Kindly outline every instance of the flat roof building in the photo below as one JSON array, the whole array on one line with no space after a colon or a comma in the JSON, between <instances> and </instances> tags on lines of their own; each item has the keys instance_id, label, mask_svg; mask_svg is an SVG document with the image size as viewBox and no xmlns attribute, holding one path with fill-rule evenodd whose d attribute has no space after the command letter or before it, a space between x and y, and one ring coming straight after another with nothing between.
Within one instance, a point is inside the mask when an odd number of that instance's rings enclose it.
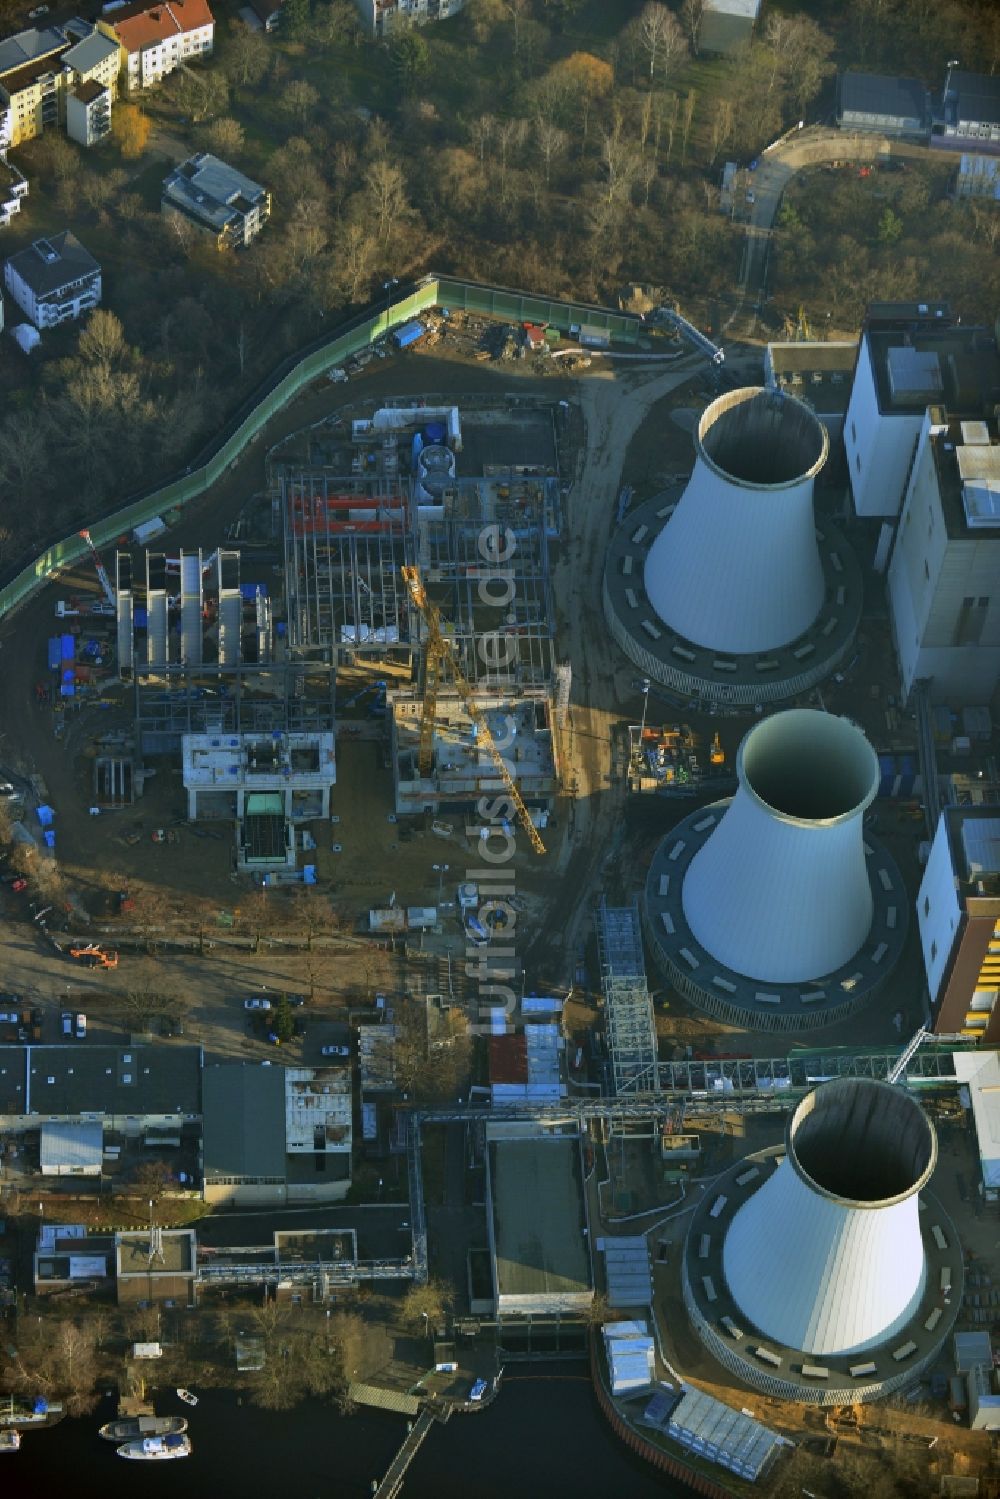
<instances>
[{"instance_id":1,"label":"flat roof building","mask_svg":"<svg viewBox=\"0 0 1000 1499\"><path fill-rule=\"evenodd\" d=\"M1000 983L1000 806L948 807L941 812L916 901L918 926L931 1009L931 1027L940 1034L963 1034L991 1046L1000 1043L1000 1008L996 1005Z\"/></svg>"},{"instance_id":2,"label":"flat roof building","mask_svg":"<svg viewBox=\"0 0 1000 1499\"><path fill-rule=\"evenodd\" d=\"M1000 678L1000 431L994 409L1000 390L1000 361L994 344L984 348L977 366L985 385L975 420L954 419L943 406L930 406L923 417L888 571L890 617L904 699L917 681L928 681L931 701L956 707L988 704Z\"/></svg>"},{"instance_id":3,"label":"flat roof building","mask_svg":"<svg viewBox=\"0 0 1000 1499\"><path fill-rule=\"evenodd\" d=\"M146 1128L175 1125L201 1117L201 1048L194 1046L148 1046L114 1047L89 1043L85 1045L0 1046L0 1129L15 1131L55 1122L102 1121L105 1127L135 1138Z\"/></svg>"},{"instance_id":4,"label":"flat roof building","mask_svg":"<svg viewBox=\"0 0 1000 1499\"><path fill-rule=\"evenodd\" d=\"M854 341L804 341L768 343L765 353L765 383L768 388L787 390L809 406L826 427L832 439L841 434L850 395L852 377L858 354L858 344Z\"/></svg>"},{"instance_id":5,"label":"flat roof building","mask_svg":"<svg viewBox=\"0 0 1000 1499\"><path fill-rule=\"evenodd\" d=\"M239 171L208 152L200 152L176 167L164 180L160 208L165 215L177 215L194 225L197 230L212 236L220 249L248 245L260 232L271 213L271 193Z\"/></svg>"},{"instance_id":6,"label":"flat roof building","mask_svg":"<svg viewBox=\"0 0 1000 1499\"><path fill-rule=\"evenodd\" d=\"M503 1315L584 1313L592 1301L594 1292L587 1233L579 1136L540 1132L536 1125L487 1125L487 1162L488 1220L497 1313Z\"/></svg>"},{"instance_id":7,"label":"flat roof building","mask_svg":"<svg viewBox=\"0 0 1000 1499\"><path fill-rule=\"evenodd\" d=\"M934 139L946 146L963 149L973 144L979 150L1000 151L1000 78L993 75L982 75L956 68L950 70L944 105L943 133Z\"/></svg>"},{"instance_id":8,"label":"flat roof building","mask_svg":"<svg viewBox=\"0 0 1000 1499\"><path fill-rule=\"evenodd\" d=\"M838 75L837 118L841 129L853 131L872 131L884 135L925 135L930 126L931 108L930 95L924 84L917 79L850 71Z\"/></svg>"},{"instance_id":9,"label":"flat roof building","mask_svg":"<svg viewBox=\"0 0 1000 1499\"><path fill-rule=\"evenodd\" d=\"M302 1068L229 1063L206 1067L204 1075L204 1197L211 1204L275 1204L342 1200L351 1183L352 1120L351 1067Z\"/></svg>"},{"instance_id":10,"label":"flat roof building","mask_svg":"<svg viewBox=\"0 0 1000 1499\"><path fill-rule=\"evenodd\" d=\"M978 417L1000 398L1000 361L994 336L982 327L959 326L947 303L870 304L866 315L844 428L844 438L855 512L858 517L894 517L900 513L910 468L927 409L932 406L944 407L950 417Z\"/></svg>"}]
</instances>

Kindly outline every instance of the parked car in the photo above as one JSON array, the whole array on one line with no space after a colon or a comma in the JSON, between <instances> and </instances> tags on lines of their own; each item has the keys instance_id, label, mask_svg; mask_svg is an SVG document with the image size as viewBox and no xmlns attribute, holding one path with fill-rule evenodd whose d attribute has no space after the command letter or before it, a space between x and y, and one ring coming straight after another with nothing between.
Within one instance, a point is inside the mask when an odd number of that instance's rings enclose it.
<instances>
[{"instance_id":1,"label":"parked car","mask_svg":"<svg viewBox=\"0 0 1000 1499\"><path fill-rule=\"evenodd\" d=\"M470 1391L469 1398L470 1402L478 1402L482 1400L487 1392L488 1386L486 1381L482 1379L477 1379L472 1386Z\"/></svg>"},{"instance_id":2,"label":"parked car","mask_svg":"<svg viewBox=\"0 0 1000 1499\"><path fill-rule=\"evenodd\" d=\"M9 782L2 782L0 785L0 798L8 799L16 796L17 792L15 786Z\"/></svg>"},{"instance_id":3,"label":"parked car","mask_svg":"<svg viewBox=\"0 0 1000 1499\"><path fill-rule=\"evenodd\" d=\"M265 997L250 997L243 1000L243 1008L248 1011L267 1011L271 1009L271 1000Z\"/></svg>"},{"instance_id":4,"label":"parked car","mask_svg":"<svg viewBox=\"0 0 1000 1499\"><path fill-rule=\"evenodd\" d=\"M321 1055L325 1057L349 1058L350 1054L350 1049L347 1045L332 1044L328 1044L321 1047Z\"/></svg>"},{"instance_id":5,"label":"parked car","mask_svg":"<svg viewBox=\"0 0 1000 1499\"><path fill-rule=\"evenodd\" d=\"M748 189L746 195L746 202L751 206L755 204L755 193L752 189Z\"/></svg>"},{"instance_id":6,"label":"parked car","mask_svg":"<svg viewBox=\"0 0 1000 1499\"><path fill-rule=\"evenodd\" d=\"M74 1016L69 1012L63 1012L61 1016L61 1031L63 1036L73 1036Z\"/></svg>"},{"instance_id":7,"label":"parked car","mask_svg":"<svg viewBox=\"0 0 1000 1499\"><path fill-rule=\"evenodd\" d=\"M74 1033L77 1039L85 1039L87 1031L87 1018L85 1014L81 1012L76 1014L75 1019Z\"/></svg>"},{"instance_id":8,"label":"parked car","mask_svg":"<svg viewBox=\"0 0 1000 1499\"><path fill-rule=\"evenodd\" d=\"M18 1024L20 1020L20 1014L16 1011L4 1011L0 1013L0 1024Z\"/></svg>"},{"instance_id":9,"label":"parked car","mask_svg":"<svg viewBox=\"0 0 1000 1499\"><path fill-rule=\"evenodd\" d=\"M87 612L92 615L115 618L116 614L116 607L107 600L101 600L92 604Z\"/></svg>"},{"instance_id":10,"label":"parked car","mask_svg":"<svg viewBox=\"0 0 1000 1499\"><path fill-rule=\"evenodd\" d=\"M300 1007L305 1005L307 997L303 994L297 993L288 993L283 996L291 1007Z\"/></svg>"}]
</instances>

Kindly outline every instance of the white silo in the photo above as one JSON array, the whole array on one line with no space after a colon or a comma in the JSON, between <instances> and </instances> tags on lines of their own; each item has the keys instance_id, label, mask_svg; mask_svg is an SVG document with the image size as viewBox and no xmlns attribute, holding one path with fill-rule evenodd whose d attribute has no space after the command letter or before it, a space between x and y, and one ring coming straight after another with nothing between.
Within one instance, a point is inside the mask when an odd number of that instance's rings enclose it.
<instances>
[{"instance_id":1,"label":"white silo","mask_svg":"<svg viewBox=\"0 0 1000 1499\"><path fill-rule=\"evenodd\" d=\"M772 715L755 725L743 739L736 759L738 791L683 874L682 911L691 934L705 952L736 974L779 985L819 979L846 964L864 943L871 929L874 906L863 835L863 813L878 792L879 770L876 754L861 730L847 719L809 709L793 709Z\"/></svg>"},{"instance_id":2,"label":"white silo","mask_svg":"<svg viewBox=\"0 0 1000 1499\"><path fill-rule=\"evenodd\" d=\"M829 445L826 429L806 405L780 391L745 387L722 395L705 410L697 427L695 468L670 518L647 553L644 577L646 594L659 619L679 637L695 645L740 656L775 650L797 639L815 623L824 603L825 585L813 510L813 482L826 461Z\"/></svg>"},{"instance_id":3,"label":"white silo","mask_svg":"<svg viewBox=\"0 0 1000 1499\"><path fill-rule=\"evenodd\" d=\"M789 1120L784 1161L735 1212L724 1238L722 1262L727 1289L743 1317L772 1343L824 1358L870 1350L897 1338L920 1310L927 1284L927 1263L918 1212L918 1196L933 1174L938 1153L935 1131L918 1103L901 1087L867 1079L845 1078L831 1081L805 1097Z\"/></svg>"}]
</instances>

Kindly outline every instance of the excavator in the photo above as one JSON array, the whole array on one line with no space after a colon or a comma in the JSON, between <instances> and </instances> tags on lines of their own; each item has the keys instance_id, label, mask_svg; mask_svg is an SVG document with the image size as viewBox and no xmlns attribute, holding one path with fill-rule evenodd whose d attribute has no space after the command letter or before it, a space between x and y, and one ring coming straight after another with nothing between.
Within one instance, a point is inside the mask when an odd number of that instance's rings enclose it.
<instances>
[{"instance_id":1,"label":"excavator","mask_svg":"<svg viewBox=\"0 0 1000 1499\"><path fill-rule=\"evenodd\" d=\"M428 598L418 567L403 565L402 572L412 603L421 615L427 628L424 693L418 759L420 774L426 776L431 768L437 699L443 672L449 675L477 732L477 743L487 750L502 780L521 824L527 833L536 853L544 854L545 846L497 746L484 715L474 701L473 690L456 658L453 647L442 631L440 611Z\"/></svg>"},{"instance_id":2,"label":"excavator","mask_svg":"<svg viewBox=\"0 0 1000 1499\"><path fill-rule=\"evenodd\" d=\"M107 970L117 968L119 961L118 951L110 951L94 943L81 947L71 947L69 951L71 958L84 962L88 966Z\"/></svg>"}]
</instances>

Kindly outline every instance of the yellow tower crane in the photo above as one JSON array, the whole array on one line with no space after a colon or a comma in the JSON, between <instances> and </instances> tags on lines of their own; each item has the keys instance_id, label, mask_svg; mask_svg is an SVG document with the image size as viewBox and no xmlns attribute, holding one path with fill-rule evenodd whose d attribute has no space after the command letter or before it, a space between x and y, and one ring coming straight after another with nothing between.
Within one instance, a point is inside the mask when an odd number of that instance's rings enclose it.
<instances>
[{"instance_id":1,"label":"yellow tower crane","mask_svg":"<svg viewBox=\"0 0 1000 1499\"><path fill-rule=\"evenodd\" d=\"M484 715L475 703L472 689L459 664L452 646L442 632L440 611L428 598L418 568L404 565L402 572L412 602L423 618L427 628L425 647L425 678L418 761L421 776L428 775L431 765L437 699L443 670L449 673L471 720L475 724L480 742L488 752L503 782L521 823L528 835L537 854L544 854L545 848L537 829L496 744Z\"/></svg>"}]
</instances>

